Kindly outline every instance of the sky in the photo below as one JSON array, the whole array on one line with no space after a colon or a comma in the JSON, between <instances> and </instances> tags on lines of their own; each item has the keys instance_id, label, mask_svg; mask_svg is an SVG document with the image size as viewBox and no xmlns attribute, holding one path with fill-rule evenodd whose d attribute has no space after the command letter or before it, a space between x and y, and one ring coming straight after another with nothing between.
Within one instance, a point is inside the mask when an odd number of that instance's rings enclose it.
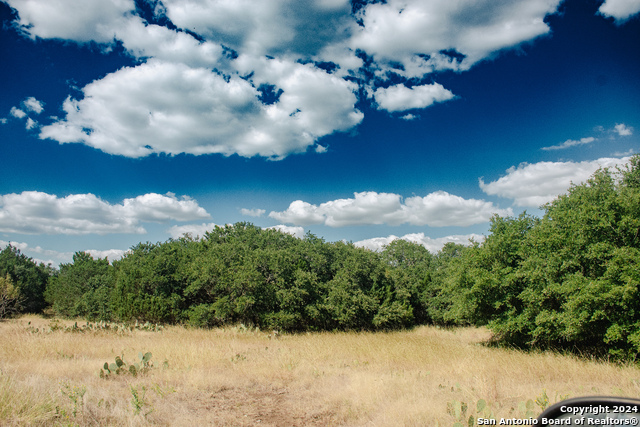
<instances>
[{"instance_id":1,"label":"sky","mask_svg":"<svg viewBox=\"0 0 640 427\"><path fill-rule=\"evenodd\" d=\"M274 227L302 238L307 231L328 241L348 241L377 251L398 237L418 243L435 253L447 242L480 241L488 233L492 216L542 215L541 206L585 180L599 168L624 165L640 148L640 0L315 0L1 0L0 13L0 248L10 244L40 263L69 263L75 251L88 251L95 257L117 259L138 242L162 242L189 233L198 237L214 227L246 220L262 228Z\"/></svg>"}]
</instances>

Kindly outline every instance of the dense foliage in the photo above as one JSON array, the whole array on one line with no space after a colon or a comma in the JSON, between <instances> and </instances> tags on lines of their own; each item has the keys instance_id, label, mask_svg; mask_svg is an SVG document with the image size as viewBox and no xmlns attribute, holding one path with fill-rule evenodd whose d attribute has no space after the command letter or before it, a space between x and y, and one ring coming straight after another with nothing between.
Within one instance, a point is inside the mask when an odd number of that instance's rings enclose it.
<instances>
[{"instance_id":1,"label":"dense foliage","mask_svg":"<svg viewBox=\"0 0 640 427\"><path fill-rule=\"evenodd\" d=\"M453 256L437 273L438 280L434 287L433 319L441 323L489 325L500 341L524 347L559 348L575 350L590 354L606 354L634 360L640 352L640 157L634 156L626 169L616 171L598 170L585 184L572 186L567 193L544 206L545 214L540 220L524 214L517 218L493 218L490 233L482 244L466 248L458 248Z\"/></svg>"},{"instance_id":2,"label":"dense foliage","mask_svg":"<svg viewBox=\"0 0 640 427\"><path fill-rule=\"evenodd\" d=\"M218 227L197 241L187 237L158 244L140 244L121 260L113 264L116 274L111 296L114 317L122 321L141 319L157 322L183 322L206 327L241 322L265 328L275 328L284 330L373 329L407 326L415 323L414 312L423 317L425 310L420 283L425 283L423 279L415 281L416 271L427 271L431 256L423 247L405 242L395 242L386 253L386 259L379 254L341 242L328 243L310 234L301 239L273 230L264 230L247 223L239 223L232 226Z\"/></svg>"},{"instance_id":3,"label":"dense foliage","mask_svg":"<svg viewBox=\"0 0 640 427\"><path fill-rule=\"evenodd\" d=\"M246 222L216 228L198 240L188 236L159 243L139 243L120 260L110 263L81 252L75 254L72 263L60 265L59 272L35 263L10 246L0 253L0 275L6 284L14 284L24 299L23 311L40 311L46 302L56 314L72 317L81 316L92 320L145 321L211 327L240 322L256 326L288 331L365 329L374 330L408 327L418 324L465 325L485 325L493 330L498 341L522 347L573 349L588 354L607 354L624 359L635 359L640 351L640 157L634 156L625 170L599 170L585 184L572 186L566 193L545 206L542 219L524 213L516 218L493 217L487 239L467 246L448 243L434 256L420 245L397 239L378 253L343 242L329 243L309 233L302 240L273 229L262 229Z\"/></svg>"},{"instance_id":4,"label":"dense foliage","mask_svg":"<svg viewBox=\"0 0 640 427\"><path fill-rule=\"evenodd\" d=\"M6 280L7 285L11 284L19 295L19 311L33 313L41 312L46 306L44 294L50 275L54 272L52 268L41 263L37 264L30 258L23 254L15 246L9 245L0 252L0 276Z\"/></svg>"},{"instance_id":5,"label":"dense foliage","mask_svg":"<svg viewBox=\"0 0 640 427\"><path fill-rule=\"evenodd\" d=\"M248 223L239 223L232 226L218 227L199 240L187 236L162 243L141 243L131 249L126 256L110 265L106 259L95 259L87 253L79 252L74 255L72 263L61 265L59 272L50 278L45 295L55 314L70 317L82 316L91 320L146 321L162 323L187 323L195 326L208 327L239 322L256 326L290 331L348 329L389 329L427 322L427 302L424 298L432 255L422 246L404 241L395 241L381 254L341 242L328 243L309 233L303 240L275 230L264 230Z\"/></svg>"}]
</instances>

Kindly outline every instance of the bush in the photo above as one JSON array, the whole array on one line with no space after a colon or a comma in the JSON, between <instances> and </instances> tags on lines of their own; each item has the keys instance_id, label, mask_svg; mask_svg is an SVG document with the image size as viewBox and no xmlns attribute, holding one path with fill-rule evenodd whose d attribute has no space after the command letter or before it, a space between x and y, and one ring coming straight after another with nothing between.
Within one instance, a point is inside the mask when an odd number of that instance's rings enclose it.
<instances>
[{"instance_id":1,"label":"bush","mask_svg":"<svg viewBox=\"0 0 640 427\"><path fill-rule=\"evenodd\" d=\"M13 285L12 281L9 275L5 277L0 277L0 319L11 316L19 311L21 307L21 303L24 299L21 295L19 289Z\"/></svg>"}]
</instances>

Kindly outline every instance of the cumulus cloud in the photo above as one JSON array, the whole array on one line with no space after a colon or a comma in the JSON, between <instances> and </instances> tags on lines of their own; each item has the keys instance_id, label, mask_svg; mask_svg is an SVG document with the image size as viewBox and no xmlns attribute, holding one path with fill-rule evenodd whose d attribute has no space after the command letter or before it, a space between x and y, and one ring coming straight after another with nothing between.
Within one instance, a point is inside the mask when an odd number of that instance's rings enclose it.
<instances>
[{"instance_id":1,"label":"cumulus cloud","mask_svg":"<svg viewBox=\"0 0 640 427\"><path fill-rule=\"evenodd\" d=\"M168 231L172 238L177 239L187 234L195 238L200 238L204 236L206 232L212 231L218 226L214 223L203 223L201 224L193 224L177 226L172 226ZM295 227L283 225L275 225L277 226L265 227L265 229L275 229L292 235L298 238L303 238L305 234L303 227Z\"/></svg>"},{"instance_id":2,"label":"cumulus cloud","mask_svg":"<svg viewBox=\"0 0 640 427\"><path fill-rule=\"evenodd\" d=\"M112 43L114 38L113 28L126 16L135 10L134 0L84 0L80 2L73 0L7 0L8 5L19 11L19 17L17 21L23 31L32 38L72 40L85 43L93 41L100 43Z\"/></svg>"},{"instance_id":3,"label":"cumulus cloud","mask_svg":"<svg viewBox=\"0 0 640 427\"><path fill-rule=\"evenodd\" d=\"M409 88L401 84L384 88L380 88L375 91L374 96L379 108L390 112L403 111L411 109L420 109L425 108L437 102L443 102L454 98L454 94L437 83L413 87Z\"/></svg>"},{"instance_id":4,"label":"cumulus cloud","mask_svg":"<svg viewBox=\"0 0 640 427\"><path fill-rule=\"evenodd\" d=\"M542 162L531 164L524 163L518 166L509 168L504 176L495 181L486 184L483 179L479 179L480 188L487 194L513 199L516 206L527 207L538 207L555 199L558 195L566 193L572 183L577 185L587 180L598 168L609 168L626 164L630 157L622 158L601 158L593 161L573 162Z\"/></svg>"},{"instance_id":5,"label":"cumulus cloud","mask_svg":"<svg viewBox=\"0 0 640 427\"><path fill-rule=\"evenodd\" d=\"M263 214L267 212L263 209L250 209L242 208L240 211L242 215L255 217L259 217L263 215Z\"/></svg>"},{"instance_id":6,"label":"cumulus cloud","mask_svg":"<svg viewBox=\"0 0 640 427\"><path fill-rule=\"evenodd\" d=\"M303 225L322 224L325 220L325 216L321 213L318 212L318 206L300 200L296 200L290 204L289 208L282 212L276 212L274 211L270 212L269 217L282 221L282 222Z\"/></svg>"},{"instance_id":7,"label":"cumulus cloud","mask_svg":"<svg viewBox=\"0 0 640 427\"><path fill-rule=\"evenodd\" d=\"M204 208L200 207L196 201L187 196L182 196L179 200L174 193L169 193L162 195L155 193L149 193L133 198L129 198L124 200L121 208L124 213L125 217L134 218L138 221L149 222L165 222L170 220L185 221L211 217Z\"/></svg>"},{"instance_id":8,"label":"cumulus cloud","mask_svg":"<svg viewBox=\"0 0 640 427\"><path fill-rule=\"evenodd\" d=\"M354 194L353 199L339 199L315 205L299 200L292 202L287 210L280 212L272 211L269 216L282 222L298 225L322 224L333 227L340 227L354 225L377 225L381 224L398 225L405 223L413 225L427 225L436 227L447 226L466 226L487 222L493 214L512 215L512 211L500 209L489 202L473 199L465 199L440 190L424 197L414 196L402 201L400 195L391 193L363 192Z\"/></svg>"},{"instance_id":9,"label":"cumulus cloud","mask_svg":"<svg viewBox=\"0 0 640 427\"><path fill-rule=\"evenodd\" d=\"M274 229L279 231L283 233L290 234L297 238L301 239L305 237L305 232L303 227L297 227L282 225L278 225L274 226L264 228L266 229Z\"/></svg>"},{"instance_id":10,"label":"cumulus cloud","mask_svg":"<svg viewBox=\"0 0 640 427\"><path fill-rule=\"evenodd\" d=\"M625 125L626 124L621 123L620 124L616 124L614 128L614 132L618 134L620 136L631 136L633 133L633 128Z\"/></svg>"},{"instance_id":11,"label":"cumulus cloud","mask_svg":"<svg viewBox=\"0 0 640 427\"><path fill-rule=\"evenodd\" d=\"M102 259L107 258L110 262L121 259L129 250L114 249L102 250L92 249L88 249L84 251L87 252L95 259L100 258Z\"/></svg>"},{"instance_id":12,"label":"cumulus cloud","mask_svg":"<svg viewBox=\"0 0 640 427\"><path fill-rule=\"evenodd\" d=\"M399 237L392 235L385 237L380 237L354 242L355 246L363 247L375 251L382 251L384 247L395 240L400 239L419 244L423 246L432 253L437 253L445 244L450 242L458 244L469 245L472 241L480 242L484 240L484 236L475 233L464 235L453 235L440 238L431 238L422 233L412 233Z\"/></svg>"},{"instance_id":13,"label":"cumulus cloud","mask_svg":"<svg viewBox=\"0 0 640 427\"><path fill-rule=\"evenodd\" d=\"M380 108L391 112L422 108L454 98L452 93L437 83L406 88L408 81L445 68L462 71L500 51L549 32L543 17L555 11L560 0L518 0L504 3L491 0L432 1L398 0L363 5L354 16L349 0L302 2L291 0L239 0L235 2L211 0L167 0L155 3L156 18L168 18L176 28L146 22L138 13L134 0L54 0L6 0L17 12L16 24L27 37L98 43L106 52L118 42L136 61L136 65L112 72L82 88L82 99L68 98L62 106L66 116L41 127L40 136L64 143L83 143L107 153L138 158L155 153L198 155L216 153L248 157L257 156L278 160L295 153L327 151L318 141L329 134L349 131L362 122L363 115L356 105L360 91L370 92ZM370 70L383 79L391 71L404 80L389 88L379 88L367 76ZM39 114L43 105L31 97L22 104L27 111ZM362 55L372 59L366 65Z\"/></svg>"},{"instance_id":14,"label":"cumulus cloud","mask_svg":"<svg viewBox=\"0 0 640 427\"><path fill-rule=\"evenodd\" d=\"M37 246L33 247L27 243L23 242L9 241L0 240L0 249L10 245L20 250L24 254L32 258L34 262L43 264L56 266L62 263L70 263L73 259L74 252L64 252L42 248L41 246ZM106 258L110 261L121 259L127 251L119 249L98 250L96 249L88 249L83 252L89 252L93 258Z\"/></svg>"},{"instance_id":15,"label":"cumulus cloud","mask_svg":"<svg viewBox=\"0 0 640 427\"><path fill-rule=\"evenodd\" d=\"M609 17L613 17L618 25L624 22L634 15L640 12L640 1L636 0L606 0L599 8L598 12L604 16Z\"/></svg>"},{"instance_id":16,"label":"cumulus cloud","mask_svg":"<svg viewBox=\"0 0 640 427\"><path fill-rule=\"evenodd\" d=\"M39 101L34 97L28 97L23 101L23 105L27 110L36 114L41 114L44 109L44 104L40 101Z\"/></svg>"},{"instance_id":17,"label":"cumulus cloud","mask_svg":"<svg viewBox=\"0 0 640 427\"><path fill-rule=\"evenodd\" d=\"M550 29L543 19L547 14L555 12L560 0L525 0L505 2L497 2L493 0L464 0L460 1L438 0L427 2L419 0L389 0L383 3L369 4L361 11L362 24L351 40L352 47L364 50L382 63L400 63L402 67L395 67L394 72L410 77L444 69L465 70L499 50L516 45L547 33Z\"/></svg>"},{"instance_id":18,"label":"cumulus cloud","mask_svg":"<svg viewBox=\"0 0 640 427\"><path fill-rule=\"evenodd\" d=\"M307 56L314 56L326 46L342 41L349 35L354 23L350 15L351 6L349 0L340 0L305 2L293 0L262 0L258 1L244 0L231 1L197 0L163 0L167 15L177 26L194 31L210 40L215 40L234 49L253 56L295 54Z\"/></svg>"},{"instance_id":19,"label":"cumulus cloud","mask_svg":"<svg viewBox=\"0 0 640 427\"><path fill-rule=\"evenodd\" d=\"M12 107L10 111L10 115L16 118L21 119L26 117L27 116L25 112L22 110L16 107Z\"/></svg>"},{"instance_id":20,"label":"cumulus cloud","mask_svg":"<svg viewBox=\"0 0 640 427\"><path fill-rule=\"evenodd\" d=\"M589 144L596 140L594 137L586 137L579 140L567 140L561 144L552 146L544 147L541 149L546 151L555 150L559 150L569 148L575 146Z\"/></svg>"},{"instance_id":21,"label":"cumulus cloud","mask_svg":"<svg viewBox=\"0 0 640 427\"><path fill-rule=\"evenodd\" d=\"M315 147L315 152L320 154L324 153L328 151L328 146L323 146L319 144L318 143Z\"/></svg>"},{"instance_id":22,"label":"cumulus cloud","mask_svg":"<svg viewBox=\"0 0 640 427\"><path fill-rule=\"evenodd\" d=\"M214 223L204 223L200 224L191 224L178 226L176 225L172 226L168 231L171 237L177 239L181 237L186 234L190 235L194 238L199 238L205 235L206 232L211 231L218 226Z\"/></svg>"},{"instance_id":23,"label":"cumulus cloud","mask_svg":"<svg viewBox=\"0 0 640 427\"><path fill-rule=\"evenodd\" d=\"M114 28L115 36L123 42L123 47L132 55L138 58L147 58L151 57L171 62L184 63L199 67L215 67L223 54L223 48L218 44L207 42L202 42L187 33L171 30L166 27L153 24L148 24L139 17L132 16L118 22Z\"/></svg>"},{"instance_id":24,"label":"cumulus cloud","mask_svg":"<svg viewBox=\"0 0 640 427\"><path fill-rule=\"evenodd\" d=\"M29 130L33 129L37 127L38 127L38 123L34 120L30 118L27 118L25 125L26 129Z\"/></svg>"},{"instance_id":25,"label":"cumulus cloud","mask_svg":"<svg viewBox=\"0 0 640 427\"><path fill-rule=\"evenodd\" d=\"M142 157L154 153L176 154L181 153L199 154L218 153L226 155L237 154L247 157L258 155L279 160L289 154L303 152L319 138L337 131L345 131L362 121L362 114L355 109L354 84L307 65L290 63L281 64L280 82L285 91L278 103L266 105L259 101L260 93L251 83L238 77L226 77L204 68L192 68L184 64L151 60L139 66L124 68L86 86L83 90L84 98L80 100L69 98L63 104L67 119L42 127L40 137L57 140L62 143L81 142L109 153L133 157Z\"/></svg>"},{"instance_id":26,"label":"cumulus cloud","mask_svg":"<svg viewBox=\"0 0 640 427\"><path fill-rule=\"evenodd\" d=\"M31 258L38 264L42 263L46 265L57 265L63 262L68 262L72 261L73 253L71 252L64 252L46 249L39 246L32 247L32 246L25 242L21 242L0 240L0 248L4 248L9 245L10 245L18 249L24 254Z\"/></svg>"},{"instance_id":27,"label":"cumulus cloud","mask_svg":"<svg viewBox=\"0 0 640 427\"><path fill-rule=\"evenodd\" d=\"M29 97L21 102L22 108L12 107L10 111L10 115L18 119L26 119L25 124L25 129L30 130L36 128L39 126L37 121L28 116L27 112L36 114L37 115L41 113L44 109L44 104L40 101L39 101L34 97ZM5 120L1 123L6 123L6 119L2 119Z\"/></svg>"},{"instance_id":28,"label":"cumulus cloud","mask_svg":"<svg viewBox=\"0 0 640 427\"><path fill-rule=\"evenodd\" d=\"M178 198L170 193L163 195L151 193L132 198L125 199L122 204L113 205L100 199L92 194L74 194L61 198L55 195L34 191L26 191L19 194L13 193L0 196L0 231L5 232L28 234L68 234L72 235L122 233L146 233L140 222L165 222L170 220L183 221L205 218L210 216L197 202L187 197Z\"/></svg>"}]
</instances>

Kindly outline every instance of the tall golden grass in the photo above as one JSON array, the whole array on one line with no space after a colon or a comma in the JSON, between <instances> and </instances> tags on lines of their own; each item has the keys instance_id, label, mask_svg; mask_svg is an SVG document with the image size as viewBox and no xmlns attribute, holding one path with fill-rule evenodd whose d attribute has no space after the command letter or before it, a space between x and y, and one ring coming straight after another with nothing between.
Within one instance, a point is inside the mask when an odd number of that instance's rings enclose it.
<instances>
[{"instance_id":1,"label":"tall golden grass","mask_svg":"<svg viewBox=\"0 0 640 427\"><path fill-rule=\"evenodd\" d=\"M77 425L132 426L155 425L180 426L220 425L239 426L305 426L309 425L362 426L450 426L462 418L477 417L477 401L485 400L494 418L525 418L527 400L536 401L534 413L539 414L545 395L551 404L565 396L602 395L640 396L640 369L547 352L529 353L513 350L487 347L484 343L491 337L487 330L475 328L446 330L433 327L420 327L413 330L384 333L315 333L295 335L281 335L238 327L209 330L169 327L160 332L135 331L122 334L110 332L42 332L50 321L34 315L0 322L0 425ZM152 352L155 366L143 375L118 375L105 379L99 377L100 368L122 354L126 363L136 362L139 352Z\"/></svg>"}]
</instances>

